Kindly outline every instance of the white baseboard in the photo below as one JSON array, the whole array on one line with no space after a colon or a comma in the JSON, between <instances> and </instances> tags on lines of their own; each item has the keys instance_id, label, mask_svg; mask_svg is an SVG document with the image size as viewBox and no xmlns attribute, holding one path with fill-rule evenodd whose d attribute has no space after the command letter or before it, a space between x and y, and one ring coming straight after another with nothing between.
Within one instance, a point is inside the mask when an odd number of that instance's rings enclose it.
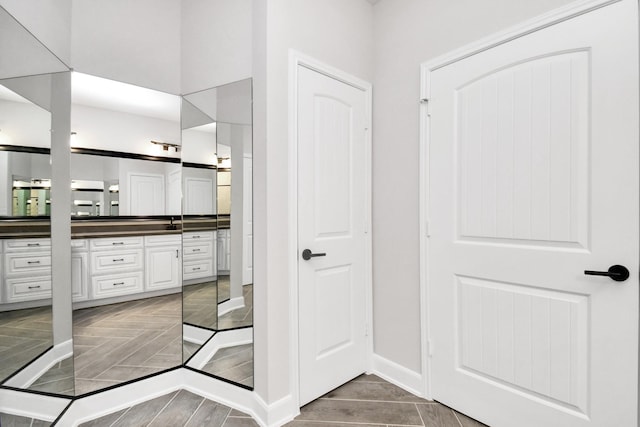
<instances>
[{"instance_id":1,"label":"white baseboard","mask_svg":"<svg viewBox=\"0 0 640 427\"><path fill-rule=\"evenodd\" d=\"M238 297L232 298L219 304L218 305L218 316L221 316L230 312L237 309L244 308L245 304L244 297Z\"/></svg>"},{"instance_id":2,"label":"white baseboard","mask_svg":"<svg viewBox=\"0 0 640 427\"><path fill-rule=\"evenodd\" d=\"M223 348L253 343L253 328L251 327L224 331L219 331L191 358L187 364L187 366L197 369L201 369L215 354L219 350Z\"/></svg>"},{"instance_id":3,"label":"white baseboard","mask_svg":"<svg viewBox=\"0 0 640 427\"><path fill-rule=\"evenodd\" d=\"M181 369L180 374L182 377L182 388L196 394L250 415L255 418L261 426L266 427L259 414L256 410L256 394L252 391L231 384L187 369Z\"/></svg>"},{"instance_id":4,"label":"white baseboard","mask_svg":"<svg viewBox=\"0 0 640 427\"><path fill-rule=\"evenodd\" d=\"M178 369L112 389L104 391L75 400L56 425L63 426L75 427L80 424L161 396L182 388L184 369Z\"/></svg>"},{"instance_id":5,"label":"white baseboard","mask_svg":"<svg viewBox=\"0 0 640 427\"><path fill-rule=\"evenodd\" d=\"M213 336L215 332L207 329L200 328L190 325L183 324L183 339L188 342L201 345L203 344Z\"/></svg>"},{"instance_id":6,"label":"white baseboard","mask_svg":"<svg viewBox=\"0 0 640 427\"><path fill-rule=\"evenodd\" d=\"M259 395L255 394L255 398L257 406L257 414L254 416L262 427L279 427L293 420L300 412L298 407L294 400L292 395L288 395L271 404L266 404L262 398Z\"/></svg>"},{"instance_id":7,"label":"white baseboard","mask_svg":"<svg viewBox=\"0 0 640 427\"><path fill-rule=\"evenodd\" d=\"M373 362L373 373L393 384L417 396L421 397L425 397L424 384L424 380L422 374L418 373L376 354L374 354L372 358Z\"/></svg>"},{"instance_id":8,"label":"white baseboard","mask_svg":"<svg viewBox=\"0 0 640 427\"><path fill-rule=\"evenodd\" d=\"M70 398L55 397L6 389L0 389L0 412L30 418L34 418L50 422L53 422L66 407L71 402Z\"/></svg>"},{"instance_id":9,"label":"white baseboard","mask_svg":"<svg viewBox=\"0 0 640 427\"><path fill-rule=\"evenodd\" d=\"M57 363L69 357L73 357L73 344L71 339L62 343L56 345L36 359L23 369L4 383L4 385L19 388L27 388L32 385L35 381Z\"/></svg>"}]
</instances>

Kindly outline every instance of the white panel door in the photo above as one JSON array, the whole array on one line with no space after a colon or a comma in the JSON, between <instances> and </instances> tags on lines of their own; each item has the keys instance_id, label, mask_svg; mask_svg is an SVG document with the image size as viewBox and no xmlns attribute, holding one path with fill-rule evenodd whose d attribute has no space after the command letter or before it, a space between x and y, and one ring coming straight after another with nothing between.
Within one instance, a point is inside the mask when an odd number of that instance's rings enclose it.
<instances>
[{"instance_id":1,"label":"white panel door","mask_svg":"<svg viewBox=\"0 0 640 427\"><path fill-rule=\"evenodd\" d=\"M165 215L165 189L164 176L155 174L132 173L128 175L130 215Z\"/></svg>"},{"instance_id":2,"label":"white panel door","mask_svg":"<svg viewBox=\"0 0 640 427\"><path fill-rule=\"evenodd\" d=\"M433 398L492 426L637 426L638 370L638 281L639 199L637 2L625 0L539 30L431 72L429 159L430 181L428 264L432 360L431 375ZM616 263L628 267L632 277L622 282L585 274L585 270L606 271Z\"/></svg>"},{"instance_id":3,"label":"white panel door","mask_svg":"<svg viewBox=\"0 0 640 427\"><path fill-rule=\"evenodd\" d=\"M191 215L210 215L215 212L214 195L215 194L214 179L187 177L185 180L184 214Z\"/></svg>"},{"instance_id":4,"label":"white panel door","mask_svg":"<svg viewBox=\"0 0 640 427\"><path fill-rule=\"evenodd\" d=\"M362 373L366 368L365 255L365 141L366 97L365 92L304 67L299 67L298 97L298 208L299 292L300 403L305 404ZM316 254L327 254L306 260L301 257L305 248Z\"/></svg>"}]
</instances>

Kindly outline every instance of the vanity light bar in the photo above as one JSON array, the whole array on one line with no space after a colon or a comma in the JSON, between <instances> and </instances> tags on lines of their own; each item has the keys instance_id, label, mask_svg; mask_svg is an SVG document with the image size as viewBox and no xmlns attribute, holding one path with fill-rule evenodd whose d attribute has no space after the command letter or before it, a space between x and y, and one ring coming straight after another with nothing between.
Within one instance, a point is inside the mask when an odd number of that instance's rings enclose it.
<instances>
[{"instance_id":1,"label":"vanity light bar","mask_svg":"<svg viewBox=\"0 0 640 427\"><path fill-rule=\"evenodd\" d=\"M162 146L164 152L165 151L169 151L170 147L174 149L176 153L180 151L180 145L171 143L155 141L151 140L150 142L153 144Z\"/></svg>"}]
</instances>

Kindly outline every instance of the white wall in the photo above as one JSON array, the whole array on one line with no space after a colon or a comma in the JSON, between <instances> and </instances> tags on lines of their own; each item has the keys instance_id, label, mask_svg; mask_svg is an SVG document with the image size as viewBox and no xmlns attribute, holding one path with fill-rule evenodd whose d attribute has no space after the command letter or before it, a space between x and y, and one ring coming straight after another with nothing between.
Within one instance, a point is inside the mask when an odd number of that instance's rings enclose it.
<instances>
[{"instance_id":1,"label":"white wall","mask_svg":"<svg viewBox=\"0 0 640 427\"><path fill-rule=\"evenodd\" d=\"M180 94L180 28L181 1L177 0L72 0L72 12L71 65L77 71L175 94Z\"/></svg>"},{"instance_id":2,"label":"white wall","mask_svg":"<svg viewBox=\"0 0 640 427\"><path fill-rule=\"evenodd\" d=\"M252 0L189 0L182 2L182 39L181 43L182 55L182 93L189 93L251 77L252 71L251 53L252 49Z\"/></svg>"},{"instance_id":3,"label":"white wall","mask_svg":"<svg viewBox=\"0 0 640 427\"><path fill-rule=\"evenodd\" d=\"M254 279L255 387L260 396L269 404L287 398L295 384L290 383L289 324L289 298L288 287L290 262L288 250L289 234L288 189L288 54L292 48L366 80L373 79L373 47L372 6L364 0L254 0L254 162L254 198L255 228Z\"/></svg>"},{"instance_id":4,"label":"white wall","mask_svg":"<svg viewBox=\"0 0 640 427\"><path fill-rule=\"evenodd\" d=\"M483 0L383 0L374 7L375 37L374 86L373 161L374 210L373 214L374 264L374 325L375 353L416 372L421 372L419 304L419 156L419 66L423 62L492 33L570 2L569 0Z\"/></svg>"},{"instance_id":5,"label":"white wall","mask_svg":"<svg viewBox=\"0 0 640 427\"><path fill-rule=\"evenodd\" d=\"M50 148L51 144L51 114L47 111L33 104L0 100L0 144Z\"/></svg>"},{"instance_id":6,"label":"white wall","mask_svg":"<svg viewBox=\"0 0 640 427\"><path fill-rule=\"evenodd\" d=\"M169 157L180 157L173 150L169 152L163 151L160 146L152 144L151 140L173 143L179 143L181 138L179 119L172 121L113 111L81 105L72 104L71 127L77 134L72 139L72 145L78 147L127 152L150 155Z\"/></svg>"},{"instance_id":7,"label":"white wall","mask_svg":"<svg viewBox=\"0 0 640 427\"><path fill-rule=\"evenodd\" d=\"M71 50L71 0L0 0L0 6L6 10L34 35L38 39L55 55L68 66L70 64Z\"/></svg>"}]
</instances>

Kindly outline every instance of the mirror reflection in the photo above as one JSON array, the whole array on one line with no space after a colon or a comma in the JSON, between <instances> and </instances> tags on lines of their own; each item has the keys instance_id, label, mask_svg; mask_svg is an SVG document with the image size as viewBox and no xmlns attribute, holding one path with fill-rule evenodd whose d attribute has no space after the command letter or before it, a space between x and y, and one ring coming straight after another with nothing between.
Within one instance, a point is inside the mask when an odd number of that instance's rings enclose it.
<instances>
[{"instance_id":1,"label":"mirror reflection","mask_svg":"<svg viewBox=\"0 0 640 427\"><path fill-rule=\"evenodd\" d=\"M182 106L183 189L184 199L184 301L184 356L187 366L249 388L253 388L253 378L252 217L252 164L251 79L183 96ZM207 238L211 245L196 252L201 260L211 263L213 275L192 281L186 280L192 265L196 265L195 254L190 255L189 248L195 240L201 239L203 230L208 233ZM193 211L193 200L206 200L207 210ZM195 175L202 177L207 176L205 185L189 179ZM215 199L212 203L208 198L211 193ZM188 260L193 256L193 264Z\"/></svg>"},{"instance_id":2,"label":"mirror reflection","mask_svg":"<svg viewBox=\"0 0 640 427\"><path fill-rule=\"evenodd\" d=\"M71 197L73 320L74 379L77 396L158 373L182 364L182 296L181 187L179 97L85 74L73 73L72 88Z\"/></svg>"},{"instance_id":3,"label":"mirror reflection","mask_svg":"<svg viewBox=\"0 0 640 427\"><path fill-rule=\"evenodd\" d=\"M54 342L52 307L51 246L50 214L51 210L51 162L50 155L52 116L50 112L52 75L40 75L0 80L0 188L0 278L0 382L7 386L64 394L73 394L73 383L71 379L70 346L64 342Z\"/></svg>"}]
</instances>

